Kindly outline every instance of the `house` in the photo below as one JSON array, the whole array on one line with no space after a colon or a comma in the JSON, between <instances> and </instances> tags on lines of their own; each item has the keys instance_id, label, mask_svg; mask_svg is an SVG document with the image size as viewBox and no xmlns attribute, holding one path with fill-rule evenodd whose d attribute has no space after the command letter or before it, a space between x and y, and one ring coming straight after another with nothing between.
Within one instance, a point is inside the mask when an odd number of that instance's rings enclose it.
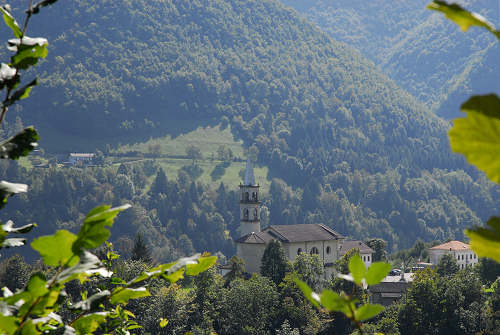
<instances>
[{"instance_id":1,"label":"house","mask_svg":"<svg viewBox=\"0 0 500 335\"><path fill-rule=\"evenodd\" d=\"M271 240L277 240L281 242L287 258L292 262L301 253L317 254L325 266L325 275L328 279L333 272L333 263L341 257L339 251L345 238L327 226L320 224L272 225L261 230L260 223L260 213L259 186L255 182L252 164L248 159L243 184L240 184L240 238L236 241L237 255L245 261L246 271L250 273L260 273L261 260L267 245Z\"/></svg>"},{"instance_id":2,"label":"house","mask_svg":"<svg viewBox=\"0 0 500 335\"><path fill-rule=\"evenodd\" d=\"M407 290L410 285L413 281L413 273L402 273L401 275L395 276L388 276L383 279L380 283L369 287L368 289L370 294L370 302L383 305L388 306L400 299Z\"/></svg>"},{"instance_id":3,"label":"house","mask_svg":"<svg viewBox=\"0 0 500 335\"><path fill-rule=\"evenodd\" d=\"M70 153L68 160L68 162L72 165L78 164L76 163L78 162L91 162L93 159L95 155L94 153Z\"/></svg>"},{"instance_id":4,"label":"house","mask_svg":"<svg viewBox=\"0 0 500 335\"><path fill-rule=\"evenodd\" d=\"M438 264L443 255L448 254L452 255L458 263L460 269L464 269L465 267L472 266L478 262L478 257L472 250L468 244L458 241L452 241L429 248L430 264L431 262L434 266Z\"/></svg>"},{"instance_id":5,"label":"house","mask_svg":"<svg viewBox=\"0 0 500 335\"><path fill-rule=\"evenodd\" d=\"M355 248L359 250L359 254L361 257L367 269L370 266L373 260L373 256L374 250L367 246L367 245L360 241L350 240L345 240L341 246L340 245L339 256L342 257L349 251Z\"/></svg>"}]
</instances>

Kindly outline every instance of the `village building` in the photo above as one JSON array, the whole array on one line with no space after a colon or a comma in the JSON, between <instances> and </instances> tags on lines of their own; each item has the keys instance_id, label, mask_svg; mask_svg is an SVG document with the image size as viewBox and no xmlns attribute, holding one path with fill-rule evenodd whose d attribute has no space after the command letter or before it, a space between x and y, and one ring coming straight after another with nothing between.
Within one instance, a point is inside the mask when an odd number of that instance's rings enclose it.
<instances>
[{"instance_id":1,"label":"village building","mask_svg":"<svg viewBox=\"0 0 500 335\"><path fill-rule=\"evenodd\" d=\"M94 158L95 154L93 153L70 153L68 160L68 163L72 165L75 165L79 162L83 162L87 163L91 162Z\"/></svg>"},{"instance_id":2,"label":"village building","mask_svg":"<svg viewBox=\"0 0 500 335\"><path fill-rule=\"evenodd\" d=\"M360 256L367 269L372 263L373 261L373 256L374 250L369 247L364 243L360 241L350 240L345 240L340 247L339 252L339 256L342 257L348 252L352 249L358 249Z\"/></svg>"},{"instance_id":3,"label":"village building","mask_svg":"<svg viewBox=\"0 0 500 335\"><path fill-rule=\"evenodd\" d=\"M333 263L341 257L340 251L345 238L341 235L325 225L317 224L271 225L261 231L260 220L260 210L259 185L255 183L252 162L248 160L245 172L244 181L240 186L240 238L236 241L237 251L237 256L244 260L246 271L250 273L259 273L263 254L268 243L272 240L277 240L281 242L286 256L291 262L301 253L317 254L325 267L325 277L329 278L333 272Z\"/></svg>"},{"instance_id":4,"label":"village building","mask_svg":"<svg viewBox=\"0 0 500 335\"><path fill-rule=\"evenodd\" d=\"M469 266L473 266L474 264L478 263L478 257L472 250L468 244L458 241L452 241L433 247L429 249L430 263L435 266L439 263L440 259L446 254L452 255L458 263L460 269L463 269Z\"/></svg>"}]
</instances>

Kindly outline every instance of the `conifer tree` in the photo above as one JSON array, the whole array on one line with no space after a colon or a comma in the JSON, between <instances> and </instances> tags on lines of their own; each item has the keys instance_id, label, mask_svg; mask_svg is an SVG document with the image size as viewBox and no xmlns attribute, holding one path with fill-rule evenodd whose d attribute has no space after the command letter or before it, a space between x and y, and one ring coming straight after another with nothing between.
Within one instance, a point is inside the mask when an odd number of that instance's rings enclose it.
<instances>
[{"instance_id":1,"label":"conifer tree","mask_svg":"<svg viewBox=\"0 0 500 335\"><path fill-rule=\"evenodd\" d=\"M137 233L134 240L134 246L132 250L131 257L132 260L139 260L149 264L153 261L152 260L151 254L145 243L143 235L141 233Z\"/></svg>"},{"instance_id":2,"label":"conifer tree","mask_svg":"<svg viewBox=\"0 0 500 335\"><path fill-rule=\"evenodd\" d=\"M267 246L265 250L262 258L261 267L261 274L269 278L277 285L279 285L286 273L290 270L290 266L286 258L284 251L280 242L276 240L272 240Z\"/></svg>"}]
</instances>

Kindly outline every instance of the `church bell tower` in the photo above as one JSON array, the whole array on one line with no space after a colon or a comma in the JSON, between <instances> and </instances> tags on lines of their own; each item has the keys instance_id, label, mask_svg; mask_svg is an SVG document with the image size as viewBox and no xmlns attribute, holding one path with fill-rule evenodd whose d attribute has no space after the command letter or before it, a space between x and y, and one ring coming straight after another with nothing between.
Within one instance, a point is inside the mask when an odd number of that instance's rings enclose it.
<instances>
[{"instance_id":1,"label":"church bell tower","mask_svg":"<svg viewBox=\"0 0 500 335\"><path fill-rule=\"evenodd\" d=\"M240 226L239 228L240 236L244 236L253 232L260 232L260 207L261 203L259 199L259 188L260 186L255 183L255 179L253 171L253 166L250 158L248 158L246 168L243 184L240 184Z\"/></svg>"}]
</instances>

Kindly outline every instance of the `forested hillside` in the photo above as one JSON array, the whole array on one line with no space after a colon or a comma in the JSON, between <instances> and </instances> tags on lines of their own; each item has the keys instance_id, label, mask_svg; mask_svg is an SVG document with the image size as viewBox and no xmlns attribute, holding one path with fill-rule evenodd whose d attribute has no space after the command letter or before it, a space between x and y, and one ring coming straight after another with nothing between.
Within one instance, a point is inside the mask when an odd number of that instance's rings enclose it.
<instances>
[{"instance_id":1,"label":"forested hillside","mask_svg":"<svg viewBox=\"0 0 500 335\"><path fill-rule=\"evenodd\" d=\"M207 124L230 123L233 132L247 147L256 144L259 162L269 166L270 191L266 200L272 224L305 223L324 223L343 234L358 237L378 236L387 240L390 248L412 245L417 237L429 240L463 237L463 228L476 224L500 208L499 191L459 157L451 154L446 135L448 123L437 117L378 70L373 63L345 44L337 42L279 2L272 0L94 1L64 1L47 11L41 23L35 21L32 27L51 40L50 56L43 65L42 84L13 116L21 115L25 123L34 122L40 130L42 146L49 152L87 150L169 134L174 136ZM22 206L9 208L2 214L15 216L59 225L71 225L95 203L133 201L137 206L129 225L146 221L169 241L158 246L168 245L183 234L191 240L195 249L232 253L237 220L227 213L237 209L236 197L224 197L224 207L209 193L218 185L199 185L184 177L152 196L145 183L137 189L132 172L123 171L114 176L102 171L55 170L41 172L31 182L44 191L37 199L35 191ZM48 209L42 206L46 192L61 197L62 206ZM188 251L172 243L174 252L165 252L165 258ZM17 173L26 179L26 172L5 168L5 173ZM125 225L122 232L131 235L138 229ZM214 229L214 236L198 235L200 226L204 232ZM236 185L224 185L227 191L236 189ZM210 244L202 239L225 242Z\"/></svg>"},{"instance_id":2,"label":"forested hillside","mask_svg":"<svg viewBox=\"0 0 500 335\"><path fill-rule=\"evenodd\" d=\"M392 79L439 115L448 118L457 116L461 102L472 93L487 93L500 90L500 68L498 62L500 51L492 35L478 29L473 29L467 34L463 34L455 24L436 13L426 10L427 0L397 1L380 0L372 1L344 1L318 0L310 1L282 0L286 4L294 7L300 12L335 39L346 42L360 50L376 64ZM473 10L479 12L498 26L499 12L498 1L491 0L487 1L468 0L458 2Z\"/></svg>"}]
</instances>

